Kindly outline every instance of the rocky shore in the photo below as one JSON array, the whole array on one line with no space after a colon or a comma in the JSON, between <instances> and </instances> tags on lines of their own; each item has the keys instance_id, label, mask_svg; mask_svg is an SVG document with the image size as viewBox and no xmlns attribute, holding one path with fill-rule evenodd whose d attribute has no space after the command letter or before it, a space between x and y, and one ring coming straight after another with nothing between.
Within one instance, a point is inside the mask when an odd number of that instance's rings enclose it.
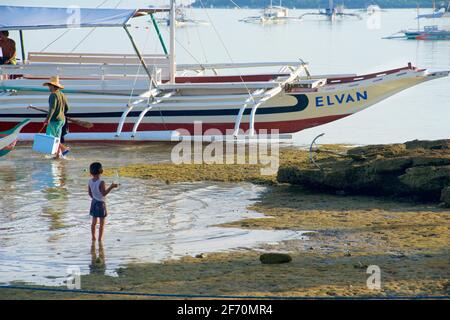
<instances>
[{"instance_id":1,"label":"rocky shore","mask_svg":"<svg viewBox=\"0 0 450 320\"><path fill-rule=\"evenodd\" d=\"M437 202L441 201L443 205L450 206L450 192L449 188L450 182L450 140L441 140L439 141L413 141L402 144L384 145L376 145L353 148L343 153L326 153L326 157L316 161L316 165L284 165L279 169L277 178L278 182L299 185L318 190L329 190L344 194L359 194L397 197Z\"/></svg>"},{"instance_id":2,"label":"rocky shore","mask_svg":"<svg viewBox=\"0 0 450 320\"><path fill-rule=\"evenodd\" d=\"M131 264L117 270L118 278L92 273L82 277L82 289L180 294L260 296L358 296L450 296L450 210L439 205L440 201L448 205L449 193L449 140L432 142L414 141L403 144L349 148L338 146L321 146L315 157L316 165L310 163L308 151L292 148L280 150L280 169L276 176L263 176L259 175L259 166L241 165L177 165L166 163L132 165L113 169L106 174L119 170L121 176L137 178L135 183L150 183L153 179L171 183L206 180L239 183L243 181L267 185L266 189L249 209L263 213L267 218L241 220L221 226L237 228L274 230L285 229L304 231L309 229L308 239L294 240L250 250L246 249L183 258L162 263ZM0 290L0 298L29 299L84 299L139 298L134 296L90 295L28 291ZM378 291L367 287L368 266L378 266L381 271L381 287Z\"/></svg>"}]
</instances>

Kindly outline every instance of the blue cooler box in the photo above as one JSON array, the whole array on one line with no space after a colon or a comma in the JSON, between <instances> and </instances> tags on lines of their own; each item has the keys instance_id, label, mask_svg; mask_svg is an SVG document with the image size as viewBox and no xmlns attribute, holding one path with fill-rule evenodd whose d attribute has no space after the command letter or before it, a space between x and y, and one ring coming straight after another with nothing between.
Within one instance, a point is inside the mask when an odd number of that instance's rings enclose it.
<instances>
[{"instance_id":1,"label":"blue cooler box","mask_svg":"<svg viewBox=\"0 0 450 320\"><path fill-rule=\"evenodd\" d=\"M53 155L57 153L60 141L60 139L55 137L44 134L35 134L33 146L33 151L40 153Z\"/></svg>"}]
</instances>

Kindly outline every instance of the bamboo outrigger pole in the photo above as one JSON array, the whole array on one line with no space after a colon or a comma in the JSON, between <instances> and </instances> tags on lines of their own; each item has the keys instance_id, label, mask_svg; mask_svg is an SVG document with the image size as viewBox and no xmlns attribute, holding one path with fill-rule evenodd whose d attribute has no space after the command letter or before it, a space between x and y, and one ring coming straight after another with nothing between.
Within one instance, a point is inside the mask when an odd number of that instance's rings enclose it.
<instances>
[{"instance_id":1,"label":"bamboo outrigger pole","mask_svg":"<svg viewBox=\"0 0 450 320\"><path fill-rule=\"evenodd\" d=\"M137 55L141 63L151 82L156 86L157 86L157 84L155 80L153 79L152 75L149 70L135 42L132 36L126 26L125 24L123 27L126 32L127 36L128 36Z\"/></svg>"},{"instance_id":2,"label":"bamboo outrigger pole","mask_svg":"<svg viewBox=\"0 0 450 320\"><path fill-rule=\"evenodd\" d=\"M157 33L158 37L163 49L164 52L167 56L168 52L166 46L163 39L158 25L156 19L155 19L153 14L151 12L150 16L154 27Z\"/></svg>"},{"instance_id":3,"label":"bamboo outrigger pole","mask_svg":"<svg viewBox=\"0 0 450 320\"><path fill-rule=\"evenodd\" d=\"M23 64L27 63L26 62L26 56L24 43L23 30L19 30L20 39L21 47L22 63Z\"/></svg>"},{"instance_id":4,"label":"bamboo outrigger pole","mask_svg":"<svg viewBox=\"0 0 450 320\"><path fill-rule=\"evenodd\" d=\"M176 64L175 43L175 39L176 17L176 13L175 0L171 0L170 7L170 52L169 56L170 70L170 83L175 83L176 69Z\"/></svg>"}]
</instances>

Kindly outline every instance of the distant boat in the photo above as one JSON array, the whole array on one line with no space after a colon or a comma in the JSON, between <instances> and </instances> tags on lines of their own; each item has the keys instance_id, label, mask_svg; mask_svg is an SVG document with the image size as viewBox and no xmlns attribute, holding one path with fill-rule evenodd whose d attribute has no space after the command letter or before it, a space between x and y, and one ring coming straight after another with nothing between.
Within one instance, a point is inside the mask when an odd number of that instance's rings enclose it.
<instances>
[{"instance_id":1,"label":"distant boat","mask_svg":"<svg viewBox=\"0 0 450 320\"><path fill-rule=\"evenodd\" d=\"M329 7L324 10L320 10L320 8L318 12L308 12L300 16L300 19L304 19L302 18L309 15L321 16L325 16L327 20L331 21L335 21L339 18L352 17L356 18L361 19L360 15L356 13L348 13L344 12L344 7L343 5L337 6L334 5L334 1L333 0L329 0L329 5L327 6Z\"/></svg>"},{"instance_id":2,"label":"distant boat","mask_svg":"<svg viewBox=\"0 0 450 320\"><path fill-rule=\"evenodd\" d=\"M240 20L241 22L252 23L270 24L273 23L282 23L286 22L290 20L301 20L296 17L289 17L288 8L282 6L281 0L279 6L273 6L271 1L270 5L263 9L261 16L251 16Z\"/></svg>"},{"instance_id":3,"label":"distant boat","mask_svg":"<svg viewBox=\"0 0 450 320\"><path fill-rule=\"evenodd\" d=\"M19 134L22 128L26 126L30 121L31 120L27 119L18 124L13 128L9 130L2 132L0 132L0 157L4 156L13 150L15 146L18 139Z\"/></svg>"},{"instance_id":4,"label":"distant boat","mask_svg":"<svg viewBox=\"0 0 450 320\"><path fill-rule=\"evenodd\" d=\"M442 29L441 29L436 25L432 25L434 26L425 26L423 30L409 30L403 31L406 39L411 40L450 40L450 30Z\"/></svg>"},{"instance_id":5,"label":"distant boat","mask_svg":"<svg viewBox=\"0 0 450 320\"><path fill-rule=\"evenodd\" d=\"M191 19L186 16L186 13L183 7L177 7L176 12L175 23L176 27L181 27L199 25L210 25L209 21ZM170 26L170 19L171 18L167 17L166 18L156 19L160 22L168 26Z\"/></svg>"},{"instance_id":6,"label":"distant boat","mask_svg":"<svg viewBox=\"0 0 450 320\"><path fill-rule=\"evenodd\" d=\"M395 39L418 40L450 40L450 29L441 29L436 25L431 26L426 26L422 29L410 30L403 30L391 36L383 38L386 39Z\"/></svg>"},{"instance_id":7,"label":"distant boat","mask_svg":"<svg viewBox=\"0 0 450 320\"><path fill-rule=\"evenodd\" d=\"M417 16L417 19L425 18L427 19L446 18L450 18L450 1L448 4L442 3L437 9L435 5L432 6L435 8L432 14L422 14Z\"/></svg>"}]
</instances>

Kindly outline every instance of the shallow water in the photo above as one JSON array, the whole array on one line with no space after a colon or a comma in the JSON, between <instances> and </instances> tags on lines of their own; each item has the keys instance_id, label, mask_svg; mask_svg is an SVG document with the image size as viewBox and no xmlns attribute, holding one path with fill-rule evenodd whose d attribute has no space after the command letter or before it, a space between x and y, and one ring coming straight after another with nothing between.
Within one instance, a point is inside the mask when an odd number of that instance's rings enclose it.
<instances>
[{"instance_id":1,"label":"shallow water","mask_svg":"<svg viewBox=\"0 0 450 320\"><path fill-rule=\"evenodd\" d=\"M146 180L118 178L106 179L107 183L118 179L121 187L108 197L109 218L105 229L104 248L91 248L89 207L90 201L86 191L88 176L85 170L91 162L101 159L105 167L128 163L140 163L153 161L165 161L168 156L169 145L155 145L113 147L106 145L97 147L86 145L76 145L70 160L51 160L31 152L30 146L22 146L0 161L0 282L23 281L44 284L61 284L65 279L67 266L78 266L83 274L98 271L114 275L114 270L131 262L157 262L186 255L256 247L289 239L302 239L302 233L293 231L258 231L215 227L214 225L263 215L245 209L265 188L246 183L236 184L206 182L169 184ZM98 264L98 258L106 262Z\"/></svg>"}]
</instances>

